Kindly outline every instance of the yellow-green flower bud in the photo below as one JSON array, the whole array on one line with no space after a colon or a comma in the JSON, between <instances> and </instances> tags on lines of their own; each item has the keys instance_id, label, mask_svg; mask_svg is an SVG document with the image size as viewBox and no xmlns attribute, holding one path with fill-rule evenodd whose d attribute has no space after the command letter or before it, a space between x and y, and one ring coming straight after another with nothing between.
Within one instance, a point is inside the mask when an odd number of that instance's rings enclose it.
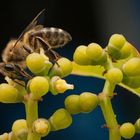
<instances>
[{"instance_id":1,"label":"yellow-green flower bud","mask_svg":"<svg viewBox=\"0 0 140 140\"><path fill-rule=\"evenodd\" d=\"M121 57L119 58L123 59L128 58L130 55L132 51L132 47L134 47L128 42L126 42L120 51L121 55Z\"/></svg>"},{"instance_id":2,"label":"yellow-green flower bud","mask_svg":"<svg viewBox=\"0 0 140 140\"><path fill-rule=\"evenodd\" d=\"M104 65L107 61L107 53L103 50L102 56L98 59L98 62L97 60L95 64L98 65ZM93 62L93 61L92 60L92 62Z\"/></svg>"},{"instance_id":3,"label":"yellow-green flower bud","mask_svg":"<svg viewBox=\"0 0 140 140\"><path fill-rule=\"evenodd\" d=\"M38 99L44 95L48 93L49 89L49 83L47 78L39 76L34 77L32 80L31 80L29 84L30 90L33 95L34 100L35 99Z\"/></svg>"},{"instance_id":4,"label":"yellow-green flower bud","mask_svg":"<svg viewBox=\"0 0 140 140\"><path fill-rule=\"evenodd\" d=\"M72 118L69 112L68 113L65 109L61 108L63 109L59 109L50 117L49 121L51 125L51 129L52 131L56 131L59 130L64 129L70 126L72 122Z\"/></svg>"},{"instance_id":5,"label":"yellow-green flower bud","mask_svg":"<svg viewBox=\"0 0 140 140\"><path fill-rule=\"evenodd\" d=\"M123 123L125 124L121 125L120 129L120 133L122 137L126 139L130 139L134 136L135 132L135 129L134 125L128 122L129 123Z\"/></svg>"},{"instance_id":6,"label":"yellow-green flower bud","mask_svg":"<svg viewBox=\"0 0 140 140\"><path fill-rule=\"evenodd\" d=\"M8 137L9 137L8 133L3 133L5 134L0 135L0 140L9 140Z\"/></svg>"},{"instance_id":7,"label":"yellow-green flower bud","mask_svg":"<svg viewBox=\"0 0 140 140\"><path fill-rule=\"evenodd\" d=\"M20 95L24 96L27 92L24 86L23 86L19 84L18 84L11 79L7 76L6 75L5 79L9 85L14 87L19 91ZM23 81L23 83L24 83L24 82Z\"/></svg>"},{"instance_id":8,"label":"yellow-green flower bud","mask_svg":"<svg viewBox=\"0 0 140 140\"><path fill-rule=\"evenodd\" d=\"M103 53L103 50L101 46L96 43L93 43L89 44L86 50L86 53L88 57L92 60L97 61L99 60Z\"/></svg>"},{"instance_id":9,"label":"yellow-green flower bud","mask_svg":"<svg viewBox=\"0 0 140 140\"><path fill-rule=\"evenodd\" d=\"M125 64L124 62L122 69L124 73L128 76L140 76L140 58L136 57L129 59Z\"/></svg>"},{"instance_id":10,"label":"yellow-green flower bud","mask_svg":"<svg viewBox=\"0 0 140 140\"><path fill-rule=\"evenodd\" d=\"M20 120L16 120L13 124L12 129L12 131L16 137L20 140L27 140L28 130L26 120L22 119L18 119Z\"/></svg>"},{"instance_id":11,"label":"yellow-green flower bud","mask_svg":"<svg viewBox=\"0 0 140 140\"><path fill-rule=\"evenodd\" d=\"M49 74L49 76L52 76L50 77L55 76L57 76L55 75L62 77L60 78L68 76L72 71L73 67L72 63L69 59L62 57L64 58L60 58L57 62L58 63L54 65Z\"/></svg>"},{"instance_id":12,"label":"yellow-green flower bud","mask_svg":"<svg viewBox=\"0 0 140 140\"><path fill-rule=\"evenodd\" d=\"M89 92L83 92L81 95L80 93L79 104L80 102L81 112L85 112L86 113L90 112L97 107L99 100L98 102L98 98L97 95Z\"/></svg>"},{"instance_id":13,"label":"yellow-green flower bud","mask_svg":"<svg viewBox=\"0 0 140 140\"><path fill-rule=\"evenodd\" d=\"M0 102L5 103L14 103L21 102L23 98L23 97L16 88L8 84L4 83L2 84L0 84Z\"/></svg>"},{"instance_id":14,"label":"yellow-green flower bud","mask_svg":"<svg viewBox=\"0 0 140 140\"><path fill-rule=\"evenodd\" d=\"M38 135L42 137L43 137L48 135L51 129L49 121L45 119L41 118L39 119L37 119L33 124L33 132Z\"/></svg>"},{"instance_id":15,"label":"yellow-green flower bud","mask_svg":"<svg viewBox=\"0 0 140 140\"><path fill-rule=\"evenodd\" d=\"M57 92L59 93L63 93L67 90L70 89L74 89L74 86L66 83L66 81L62 79L58 79L55 83L54 87Z\"/></svg>"},{"instance_id":16,"label":"yellow-green flower bud","mask_svg":"<svg viewBox=\"0 0 140 140\"><path fill-rule=\"evenodd\" d=\"M125 37L123 35L119 34L114 34L110 37L109 42L109 44L119 49L121 49L125 43L126 41Z\"/></svg>"},{"instance_id":17,"label":"yellow-green flower bud","mask_svg":"<svg viewBox=\"0 0 140 140\"><path fill-rule=\"evenodd\" d=\"M139 88L140 86L140 76L130 76L132 77L124 75L123 81L122 82L132 88Z\"/></svg>"},{"instance_id":18,"label":"yellow-green flower bud","mask_svg":"<svg viewBox=\"0 0 140 140\"><path fill-rule=\"evenodd\" d=\"M116 84L121 82L123 78L123 74L121 70L118 68L113 68L109 69L105 75L106 79L111 82L111 83Z\"/></svg>"},{"instance_id":19,"label":"yellow-green flower bud","mask_svg":"<svg viewBox=\"0 0 140 140\"><path fill-rule=\"evenodd\" d=\"M62 77L62 73L63 73L61 68L56 64L51 68L51 69L49 73L49 77L58 76Z\"/></svg>"},{"instance_id":20,"label":"yellow-green flower bud","mask_svg":"<svg viewBox=\"0 0 140 140\"><path fill-rule=\"evenodd\" d=\"M60 77L65 77L71 73L73 68L72 63L71 61L66 58L62 57L64 58L60 58L57 62L59 66L62 70L62 76Z\"/></svg>"},{"instance_id":21,"label":"yellow-green flower bud","mask_svg":"<svg viewBox=\"0 0 140 140\"><path fill-rule=\"evenodd\" d=\"M20 140L18 137L17 138L13 132L10 132L8 135L8 140ZM22 139L21 138L21 140L22 140ZM24 139L23 138L23 140L24 140Z\"/></svg>"},{"instance_id":22,"label":"yellow-green flower bud","mask_svg":"<svg viewBox=\"0 0 140 140\"><path fill-rule=\"evenodd\" d=\"M69 95L65 100L65 107L68 112L72 114L77 114L81 112L80 102L79 104L80 100L79 95Z\"/></svg>"},{"instance_id":23,"label":"yellow-green flower bud","mask_svg":"<svg viewBox=\"0 0 140 140\"><path fill-rule=\"evenodd\" d=\"M67 90L70 89L74 89L74 85L70 84L69 84L64 80L59 77L59 76L55 76L51 78L50 83L50 90L53 95L57 95L59 93L63 93Z\"/></svg>"},{"instance_id":24,"label":"yellow-green flower bud","mask_svg":"<svg viewBox=\"0 0 140 140\"><path fill-rule=\"evenodd\" d=\"M107 51L108 53L112 58L118 60L116 59L120 59L121 55L121 53L119 49L114 46L110 45L107 46Z\"/></svg>"},{"instance_id":25,"label":"yellow-green flower bud","mask_svg":"<svg viewBox=\"0 0 140 140\"><path fill-rule=\"evenodd\" d=\"M138 121L135 122L135 127L136 133L139 133L140 135L140 118L136 120Z\"/></svg>"},{"instance_id":26,"label":"yellow-green flower bud","mask_svg":"<svg viewBox=\"0 0 140 140\"><path fill-rule=\"evenodd\" d=\"M45 69L41 71L41 72L36 74L36 75L41 76L45 76L49 74L50 70L53 66L53 65L49 60L45 60Z\"/></svg>"},{"instance_id":27,"label":"yellow-green flower bud","mask_svg":"<svg viewBox=\"0 0 140 140\"><path fill-rule=\"evenodd\" d=\"M92 60L88 57L86 51L87 47L83 45L80 45L80 46L76 48L75 53L74 51L73 59L77 64L82 65L91 65L92 64Z\"/></svg>"},{"instance_id":28,"label":"yellow-green flower bud","mask_svg":"<svg viewBox=\"0 0 140 140\"><path fill-rule=\"evenodd\" d=\"M26 64L28 68L29 68L31 72L35 74L39 73L45 69L45 59L41 54L37 53L31 53L33 54L29 54L26 59Z\"/></svg>"}]
</instances>

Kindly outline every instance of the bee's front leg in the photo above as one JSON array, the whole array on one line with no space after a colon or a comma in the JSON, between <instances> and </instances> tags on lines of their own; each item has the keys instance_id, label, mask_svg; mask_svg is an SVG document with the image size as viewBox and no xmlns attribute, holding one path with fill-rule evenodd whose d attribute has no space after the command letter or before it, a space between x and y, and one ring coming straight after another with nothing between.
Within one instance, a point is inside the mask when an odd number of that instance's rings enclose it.
<instances>
[{"instance_id":1,"label":"bee's front leg","mask_svg":"<svg viewBox=\"0 0 140 140\"><path fill-rule=\"evenodd\" d=\"M34 51L27 45L26 45L21 46L25 49L24 50L30 54Z\"/></svg>"}]
</instances>

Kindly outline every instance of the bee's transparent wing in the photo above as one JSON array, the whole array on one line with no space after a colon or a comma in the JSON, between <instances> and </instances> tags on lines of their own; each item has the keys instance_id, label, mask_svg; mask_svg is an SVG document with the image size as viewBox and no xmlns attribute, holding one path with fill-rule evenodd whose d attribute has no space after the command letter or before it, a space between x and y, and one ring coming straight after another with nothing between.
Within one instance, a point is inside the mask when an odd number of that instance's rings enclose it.
<instances>
[{"instance_id":1,"label":"bee's transparent wing","mask_svg":"<svg viewBox=\"0 0 140 140\"><path fill-rule=\"evenodd\" d=\"M32 29L37 25L41 24L43 22L46 9L43 9L42 11L37 14L37 15L32 21L25 29L22 33L23 34L28 31Z\"/></svg>"},{"instance_id":2,"label":"bee's transparent wing","mask_svg":"<svg viewBox=\"0 0 140 140\"><path fill-rule=\"evenodd\" d=\"M37 25L37 29L39 29L43 28L43 25L39 25L43 20L45 13L46 9L43 9L42 11L37 14L37 15L32 21L23 31L18 38L14 46L12 47L14 48L18 42L23 36L26 32L36 27Z\"/></svg>"}]
</instances>

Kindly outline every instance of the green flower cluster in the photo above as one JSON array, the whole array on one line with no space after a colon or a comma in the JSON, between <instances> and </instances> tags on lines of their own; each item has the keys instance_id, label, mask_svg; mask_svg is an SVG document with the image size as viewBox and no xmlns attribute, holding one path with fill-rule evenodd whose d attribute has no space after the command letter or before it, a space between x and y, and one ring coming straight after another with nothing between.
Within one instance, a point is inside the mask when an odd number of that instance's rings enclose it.
<instances>
[{"instance_id":1,"label":"green flower cluster","mask_svg":"<svg viewBox=\"0 0 140 140\"><path fill-rule=\"evenodd\" d=\"M133 88L137 88L140 87L140 68L139 70L140 64L140 56L137 50L127 41L123 35L117 34L115 34L110 37L110 38L107 46L103 49L100 45L96 43L92 43L87 46L81 45L75 50L73 57L75 63L85 66L88 65L94 66L99 65L103 66L105 70L104 74L103 72L105 78L111 82L115 84L122 82L123 83Z\"/></svg>"},{"instance_id":2,"label":"green flower cluster","mask_svg":"<svg viewBox=\"0 0 140 140\"><path fill-rule=\"evenodd\" d=\"M104 64L107 60L107 55L105 51L103 50L101 46L95 43L92 43L87 46L81 45L78 47L77 48L74 53L73 58L76 63L80 65L100 65Z\"/></svg>"},{"instance_id":3,"label":"green flower cluster","mask_svg":"<svg viewBox=\"0 0 140 140\"><path fill-rule=\"evenodd\" d=\"M26 120L22 119L16 120L13 124L11 133L5 133L2 135L0 135L0 139L5 140L38 140L42 137L48 135L50 131L55 131L66 128L72 123L72 118L70 114L64 109L58 109L48 120L41 118L38 119L38 115L37 104L42 98L45 95L50 91L53 95L61 94L65 92L65 91L69 89L73 89L75 87L72 85L67 83L63 78L67 76L71 73L72 69L72 62L66 58L63 57L59 59L56 63L57 64L52 64L49 60L49 58L45 55L43 50L41 50L40 53L35 53L35 52L28 55L26 59L26 64L27 68L31 71L32 75L35 75L26 83L23 82L25 81L18 81L24 84L23 85L25 84L25 87L17 83L8 77L5 78L8 83L4 83L0 84L0 102L5 103L23 103L25 104L26 112Z\"/></svg>"},{"instance_id":4,"label":"green flower cluster","mask_svg":"<svg viewBox=\"0 0 140 140\"><path fill-rule=\"evenodd\" d=\"M140 88L140 55L137 50L133 47L133 45L129 43L123 35L119 34L115 34L110 37L110 38L106 47L102 48L99 44L95 43L90 43L89 45L85 46L86 45L81 45L78 47L76 49L73 56L73 59L76 64L75 66L76 66L74 74L79 74L85 76L95 76L96 78L96 73L100 75L98 71L96 72L97 69L103 72L101 77L102 77L106 80L105 85L102 92L98 96L93 94L85 93L84 93L80 95L71 95L66 98L65 103L66 109L72 114L76 114L82 112L89 112L93 110L97 105L98 104L101 108L107 124L106 125L109 130L109 136L110 140L120 140L121 138L122 137L126 139L131 139L135 134L136 133L140 133L140 119L138 119L134 125L131 123L124 123L124 124L120 126L117 121L112 107L111 101L110 101L114 95L113 91L114 91L116 84L122 84L128 86L129 88L133 88L136 89ZM88 96L84 96L84 94L89 94ZM82 70L78 70L78 68L80 69ZM96 69L95 71L93 70Z\"/></svg>"},{"instance_id":5,"label":"green flower cluster","mask_svg":"<svg viewBox=\"0 0 140 140\"><path fill-rule=\"evenodd\" d=\"M72 70L72 62L66 58L60 58L57 63L59 63L54 65L49 61L48 57L41 53L42 54L36 53L29 54L26 60L26 64L30 71L35 75L32 79L28 81L27 86L28 87L23 87L20 85L11 80L10 78L6 77L6 80L9 82L0 84L0 102L5 103L11 103L24 102L24 97L28 94L29 96L31 93L34 99L39 99L44 95L48 93L48 91L51 91L52 94L64 93L66 90L75 88L72 86L74 85L67 84L65 80L61 79L61 78L66 76L70 74Z\"/></svg>"},{"instance_id":6,"label":"green flower cluster","mask_svg":"<svg viewBox=\"0 0 140 140\"><path fill-rule=\"evenodd\" d=\"M110 37L107 47L103 48L97 43L91 43L87 46L81 45L77 47L73 55L74 62L72 62L66 58L62 57L54 64L50 62L48 57L45 55L43 50L41 48L40 53L32 53L27 56L26 61L26 65L32 74L33 75L31 79L25 83L21 81L16 82L8 77L5 78L8 83L4 83L0 84L0 102L5 103L24 103L26 111L26 119L21 119L17 120L13 123L11 132L0 135L0 140L39 140L43 137L47 136L51 131L56 131L64 129L68 127L72 124L72 115L80 113L88 113L94 110L97 106L101 107L106 123L106 125L109 130L109 134L110 140L120 140L122 137L126 139L131 139L136 133L140 133L140 119L137 120L134 125L128 122L123 124L120 126L118 123L112 107L111 100L114 95L114 91L116 84L124 84L130 87L136 89L140 87L140 56L137 50L127 41L123 35L115 34ZM68 84L63 78L71 74L75 69L75 63L79 65L81 69L83 69L84 73L89 76L86 72L86 68L90 69L90 73L92 73L92 68L96 68L96 66L100 66L102 69L102 76L105 80L105 85L102 92L98 95L90 92L84 92L80 94L74 94L70 95L65 99L64 104L65 108L61 108L55 111L48 119L42 118L38 118L38 102L43 99L41 98L49 92L54 95L63 94L66 90L73 89L75 85ZM19 83L20 82L26 85L25 87L17 83ZM79 76L81 74L79 68L78 71Z\"/></svg>"},{"instance_id":7,"label":"green flower cluster","mask_svg":"<svg viewBox=\"0 0 140 140\"><path fill-rule=\"evenodd\" d=\"M70 126L72 122L72 118L69 112L68 113L65 109L61 108L62 109L59 109L55 112L52 115L48 120L44 118L40 118L34 121L31 129L33 133L36 137L44 137L48 135L51 131L57 131L63 129L64 129ZM28 138L28 131L29 133L28 122L24 119L19 119L14 122L12 126L12 132L10 133L5 133L2 135L0 135L0 140L27 140Z\"/></svg>"}]
</instances>

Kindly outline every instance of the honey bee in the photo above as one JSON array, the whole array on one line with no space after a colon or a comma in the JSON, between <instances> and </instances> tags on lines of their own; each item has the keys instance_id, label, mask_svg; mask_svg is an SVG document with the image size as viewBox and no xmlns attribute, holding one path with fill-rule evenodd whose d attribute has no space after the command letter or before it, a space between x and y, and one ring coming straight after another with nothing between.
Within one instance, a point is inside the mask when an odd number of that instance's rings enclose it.
<instances>
[{"instance_id":1,"label":"honey bee","mask_svg":"<svg viewBox=\"0 0 140 140\"><path fill-rule=\"evenodd\" d=\"M0 65L1 66L0 71L4 76L8 76L13 79L19 79L20 75L22 77L30 77L24 70L25 66L26 68L25 61L26 58L30 53L35 52L39 52L41 47L42 48L43 48L45 52L45 53L49 58L50 61L55 63L61 56L53 50L53 49L65 46L68 42L72 40L72 39L71 35L67 32L61 29L53 27L44 27L43 25L39 24L38 23L39 18L45 13L45 9L43 9L32 21L25 29L18 38L19 39L14 39L8 42L8 43L2 54L2 59L3 61Z\"/></svg>"}]
</instances>

